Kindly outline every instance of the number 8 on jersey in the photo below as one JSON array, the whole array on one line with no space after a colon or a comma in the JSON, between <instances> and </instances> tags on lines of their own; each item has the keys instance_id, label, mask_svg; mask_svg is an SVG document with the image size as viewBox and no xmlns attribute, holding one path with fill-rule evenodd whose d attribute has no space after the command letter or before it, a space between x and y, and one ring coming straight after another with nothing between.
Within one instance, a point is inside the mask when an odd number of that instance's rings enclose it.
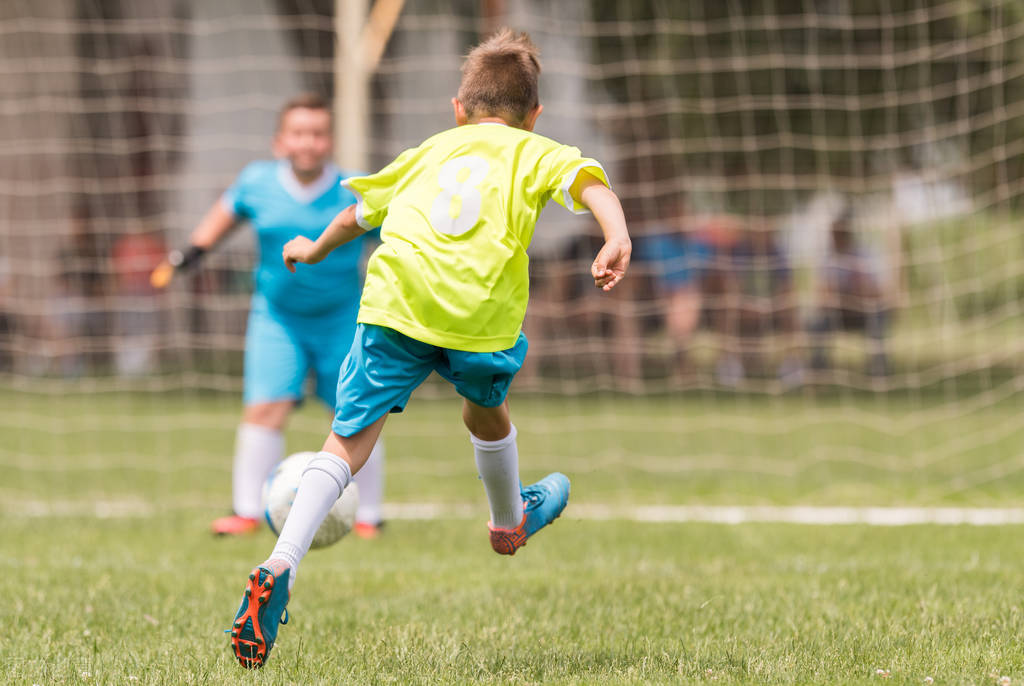
<instances>
[{"instance_id":1,"label":"number 8 on jersey","mask_svg":"<svg viewBox=\"0 0 1024 686\"><path fill-rule=\"evenodd\" d=\"M482 158L472 155L465 155L450 160L441 166L438 175L438 183L442 190L436 197L431 208L430 220L433 227L438 232L453 236L458 236L470 230L477 222L480 216L482 199L478 187L486 176L489 168L488 162Z\"/></svg>"}]
</instances>

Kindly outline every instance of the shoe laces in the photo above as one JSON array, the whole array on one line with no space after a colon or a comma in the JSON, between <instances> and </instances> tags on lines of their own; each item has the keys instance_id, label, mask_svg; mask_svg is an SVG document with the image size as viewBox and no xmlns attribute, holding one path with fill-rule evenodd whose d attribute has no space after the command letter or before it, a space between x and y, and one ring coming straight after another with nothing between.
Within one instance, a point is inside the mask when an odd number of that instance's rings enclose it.
<instances>
[{"instance_id":1,"label":"shoe laces","mask_svg":"<svg viewBox=\"0 0 1024 686\"><path fill-rule=\"evenodd\" d=\"M521 489L521 495L524 501L524 506L526 510L531 510L540 505L543 500L547 490L535 485L532 485Z\"/></svg>"}]
</instances>

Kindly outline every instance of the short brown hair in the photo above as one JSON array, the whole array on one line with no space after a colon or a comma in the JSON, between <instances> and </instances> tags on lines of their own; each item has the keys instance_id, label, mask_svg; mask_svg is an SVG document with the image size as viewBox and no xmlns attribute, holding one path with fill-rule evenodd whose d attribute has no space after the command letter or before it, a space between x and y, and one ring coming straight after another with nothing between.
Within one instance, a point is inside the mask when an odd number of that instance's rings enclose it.
<instances>
[{"instance_id":1,"label":"short brown hair","mask_svg":"<svg viewBox=\"0 0 1024 686\"><path fill-rule=\"evenodd\" d=\"M457 96L470 119L488 116L498 116L515 125L523 123L530 111L539 105L538 78L541 69L538 57L538 50L525 32L514 32L508 28L503 28L479 44L469 52L462 67L462 80Z\"/></svg>"},{"instance_id":2,"label":"short brown hair","mask_svg":"<svg viewBox=\"0 0 1024 686\"><path fill-rule=\"evenodd\" d=\"M278 129L282 125L285 117L289 112L295 109L305 109L322 110L331 113L331 108L327 99L319 93L311 92L306 92L293 97L286 101L279 112L278 119Z\"/></svg>"}]
</instances>

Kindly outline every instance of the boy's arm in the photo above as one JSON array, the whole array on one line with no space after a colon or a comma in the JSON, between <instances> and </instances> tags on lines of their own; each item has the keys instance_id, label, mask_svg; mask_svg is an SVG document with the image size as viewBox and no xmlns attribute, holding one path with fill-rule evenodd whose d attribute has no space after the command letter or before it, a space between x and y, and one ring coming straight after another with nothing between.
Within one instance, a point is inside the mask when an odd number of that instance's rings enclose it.
<instances>
[{"instance_id":1,"label":"boy's arm","mask_svg":"<svg viewBox=\"0 0 1024 686\"><path fill-rule=\"evenodd\" d=\"M615 193L597 178L584 170L578 176L570 190L571 195L589 208L601 227L606 242L600 250L592 266L592 274L596 286L609 292L624 276L629 264L631 255L631 243L621 205Z\"/></svg>"},{"instance_id":2,"label":"boy's arm","mask_svg":"<svg viewBox=\"0 0 1024 686\"><path fill-rule=\"evenodd\" d=\"M226 206L222 200L217 200L190 235L190 244L208 251L216 246L238 223L236 215Z\"/></svg>"},{"instance_id":3,"label":"boy's arm","mask_svg":"<svg viewBox=\"0 0 1024 686\"><path fill-rule=\"evenodd\" d=\"M282 255L284 262L289 271L294 272L296 263L314 264L320 262L334 249L366 233L356 220L356 205L350 205L336 216L315 241L301 236L294 238L285 244Z\"/></svg>"},{"instance_id":4,"label":"boy's arm","mask_svg":"<svg viewBox=\"0 0 1024 686\"><path fill-rule=\"evenodd\" d=\"M179 249L172 250L164 260L155 268L150 277L151 284L154 288L161 289L167 286L172 279L176 270L183 270L195 265L205 252L211 249L237 225L237 216L225 206L222 201L217 201L204 216L190 236L189 247L183 251Z\"/></svg>"}]
</instances>

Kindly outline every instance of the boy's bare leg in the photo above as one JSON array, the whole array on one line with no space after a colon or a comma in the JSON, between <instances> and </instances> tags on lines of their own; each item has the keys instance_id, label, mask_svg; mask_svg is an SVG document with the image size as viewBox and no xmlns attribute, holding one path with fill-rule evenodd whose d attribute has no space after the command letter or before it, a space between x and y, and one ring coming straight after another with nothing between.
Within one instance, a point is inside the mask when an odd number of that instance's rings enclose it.
<instances>
[{"instance_id":1,"label":"boy's bare leg","mask_svg":"<svg viewBox=\"0 0 1024 686\"><path fill-rule=\"evenodd\" d=\"M386 415L351 437L344 437L332 432L324 443L323 450L310 460L301 477L293 504L274 549L269 559L286 561L292 570L289 580L290 585L294 583L296 567L309 549L313 537L328 512L350 481L352 473L357 472L367 460L386 420Z\"/></svg>"},{"instance_id":2,"label":"boy's bare leg","mask_svg":"<svg viewBox=\"0 0 1024 686\"><path fill-rule=\"evenodd\" d=\"M478 405L468 400L464 400L463 415L464 423L474 437L486 441L498 441L508 436L512 428L509 409L507 401L496 407L486 407Z\"/></svg>"},{"instance_id":3,"label":"boy's bare leg","mask_svg":"<svg viewBox=\"0 0 1024 686\"><path fill-rule=\"evenodd\" d=\"M387 417L386 413L385 415L364 429L350 437L343 437L332 431L325 441L322 450L338 457L345 461L350 468L352 474L356 473L366 462L380 434Z\"/></svg>"}]
</instances>

